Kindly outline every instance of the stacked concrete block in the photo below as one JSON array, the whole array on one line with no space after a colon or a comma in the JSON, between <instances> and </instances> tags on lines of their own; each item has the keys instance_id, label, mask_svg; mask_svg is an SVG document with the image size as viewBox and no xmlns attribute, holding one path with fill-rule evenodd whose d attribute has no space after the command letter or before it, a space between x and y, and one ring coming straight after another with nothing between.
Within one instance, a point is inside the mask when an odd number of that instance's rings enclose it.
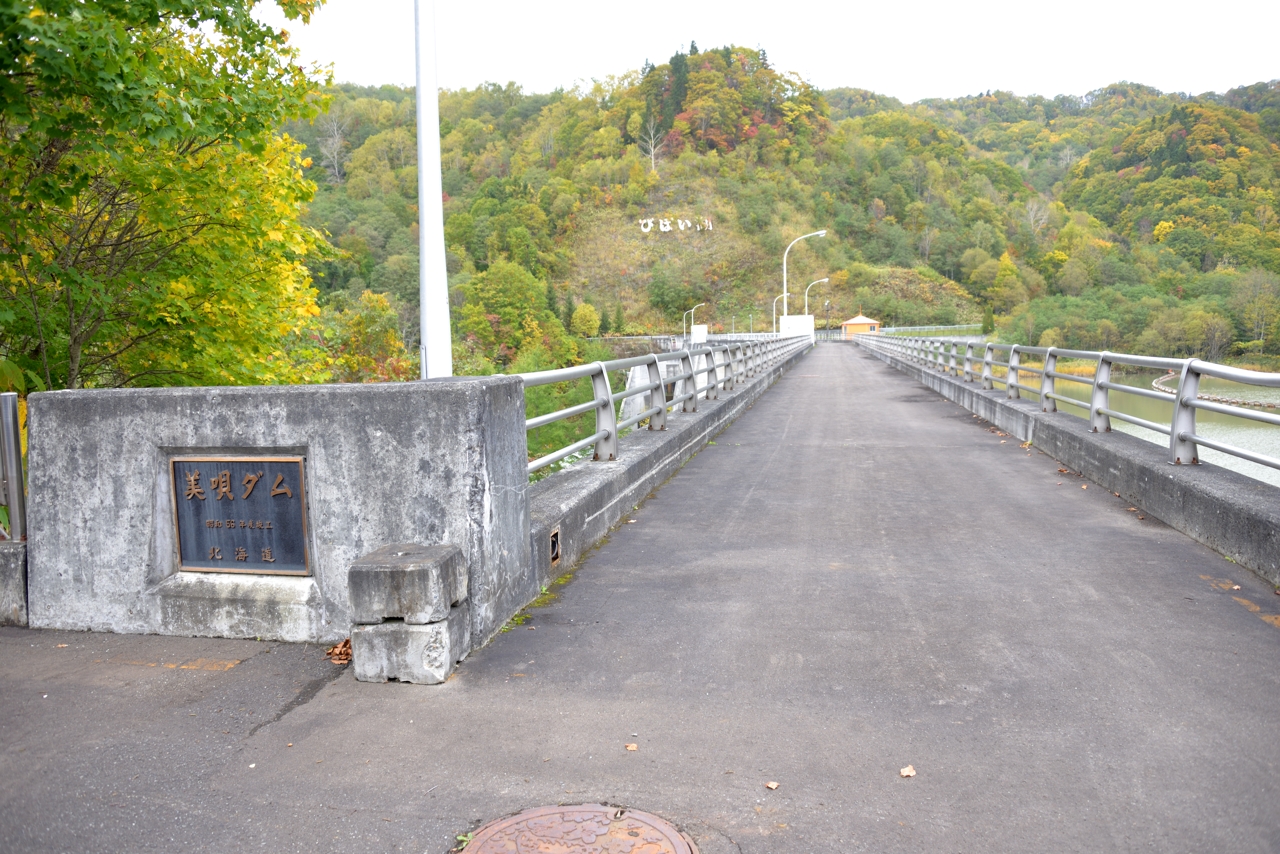
<instances>
[{"instance_id":1,"label":"stacked concrete block","mask_svg":"<svg viewBox=\"0 0 1280 854\"><path fill-rule=\"evenodd\" d=\"M467 568L459 547L448 545L428 546L404 544L385 546L354 562L349 568L348 583L352 621L351 643L354 672L358 681L383 682L393 679L411 683L436 684L446 681L456 663L466 654L470 645L470 624Z\"/></svg>"}]
</instances>

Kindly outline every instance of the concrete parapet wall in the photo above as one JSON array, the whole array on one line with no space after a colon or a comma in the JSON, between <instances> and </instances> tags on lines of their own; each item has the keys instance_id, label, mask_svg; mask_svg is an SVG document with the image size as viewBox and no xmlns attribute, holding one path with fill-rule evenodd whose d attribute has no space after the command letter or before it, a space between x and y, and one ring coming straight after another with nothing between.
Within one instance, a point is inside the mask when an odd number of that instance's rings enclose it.
<instances>
[{"instance_id":1,"label":"concrete parapet wall","mask_svg":"<svg viewBox=\"0 0 1280 854\"><path fill-rule=\"evenodd\" d=\"M1022 440L1026 441L1158 519L1251 570L1273 585L1280 585L1280 489L1211 464L1176 466L1168 463L1168 449L1121 432L1093 433L1085 420L1065 412L1045 413L1037 402L1008 399L1004 390L982 390L980 381L967 382L889 353L863 348L873 355Z\"/></svg>"},{"instance_id":2,"label":"concrete parapet wall","mask_svg":"<svg viewBox=\"0 0 1280 854\"><path fill-rule=\"evenodd\" d=\"M523 394L518 377L490 377L387 384L269 387L65 391L31 394L29 406L29 600L31 626L120 632L267 638L290 641L335 641L346 637L351 626L347 568L358 558L389 543L454 544L462 550L469 571L470 638L481 643L538 591L528 552L528 512ZM291 454L305 457L307 530L312 565L309 577L178 572L168 458L182 454L237 455Z\"/></svg>"},{"instance_id":3,"label":"concrete parapet wall","mask_svg":"<svg viewBox=\"0 0 1280 854\"><path fill-rule=\"evenodd\" d=\"M530 487L530 552L540 586L568 570L627 513L749 407L776 380L811 349L807 347L753 377L739 382L731 392L720 391L718 400L699 400L697 413L669 413L666 431L637 430L621 438L619 459L611 462L584 461L547 477ZM559 531L560 560L552 567L550 545L552 531Z\"/></svg>"}]
</instances>

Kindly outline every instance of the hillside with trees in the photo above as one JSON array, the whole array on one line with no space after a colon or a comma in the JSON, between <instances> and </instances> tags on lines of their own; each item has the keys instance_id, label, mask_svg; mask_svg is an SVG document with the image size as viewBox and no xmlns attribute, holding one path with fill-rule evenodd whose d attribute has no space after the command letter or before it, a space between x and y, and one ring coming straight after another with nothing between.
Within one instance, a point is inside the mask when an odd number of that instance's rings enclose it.
<instances>
[{"instance_id":1,"label":"hillside with trees","mask_svg":"<svg viewBox=\"0 0 1280 854\"><path fill-rule=\"evenodd\" d=\"M793 313L808 282L827 276L809 300L820 325L863 310L897 326L973 322L990 312L1004 340L1222 357L1280 352L1280 236L1275 217L1278 88L1271 83L1194 97L1123 82L1080 97L1020 97L1006 92L911 104L856 88L822 92L770 66L764 52L734 46L701 51L694 46L663 63L576 90L529 96L515 83L441 92L441 133L450 288L459 363L477 371L503 370L535 342L540 364L574 359L584 334L637 334L678 329L683 312L694 305L715 330L770 329L773 297L781 291L781 252L793 237L827 226L829 238L808 240L791 251L789 275ZM327 114L289 131L307 143L318 192L308 219L343 253L315 269L322 300L367 288L387 294L399 313L406 342L416 336L416 184L412 92L336 87ZM510 264L528 274L541 298L528 297L523 312L496 305L492 278L513 281ZM538 337L518 331L534 323Z\"/></svg>"},{"instance_id":2,"label":"hillside with trees","mask_svg":"<svg viewBox=\"0 0 1280 854\"><path fill-rule=\"evenodd\" d=\"M909 103L854 87L820 91L796 75L773 68L763 49L691 46L663 62L574 89L531 95L515 83L439 92L446 245L456 372L481 373L559 366L601 357L599 337L675 331L692 305L714 331L770 329L784 248L797 236L826 227L829 235L800 242L789 255L790 310L801 311L806 285L820 325L863 311L890 325L953 324L990 317L1003 340L1271 362L1280 354L1279 86L1273 81L1195 97L1122 82L1084 95L1047 98L1001 92ZM283 35L254 22L244 2L213 10L181 0L166 0L134 20L126 7L1 12L15 52L0 82L0 164L9 193L0 200L0 384L14 388L390 380L417 375L418 213L414 92L400 87L332 86L304 72ZM293 0L288 14L305 19L316 3ZM239 76L209 72L224 62L238 62Z\"/></svg>"}]
</instances>

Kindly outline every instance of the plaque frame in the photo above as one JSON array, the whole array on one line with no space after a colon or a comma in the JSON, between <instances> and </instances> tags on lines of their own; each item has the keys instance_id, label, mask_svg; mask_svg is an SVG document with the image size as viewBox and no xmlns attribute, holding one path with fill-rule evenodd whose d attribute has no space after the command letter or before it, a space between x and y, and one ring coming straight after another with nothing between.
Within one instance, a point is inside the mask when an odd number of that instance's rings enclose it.
<instances>
[{"instance_id":1,"label":"plaque frame","mask_svg":"<svg viewBox=\"0 0 1280 854\"><path fill-rule=\"evenodd\" d=\"M175 561L178 572L279 576L284 577L312 577L312 572L307 503L306 472L306 457L299 454L292 455L268 454L261 455L245 454L186 454L170 455L168 467L171 490L171 517L175 551ZM178 520L179 490L175 464L183 462L236 462L289 463L298 465L302 532L303 570L268 570L253 568L232 568L197 566L189 566L183 563L182 552L181 527Z\"/></svg>"}]
</instances>

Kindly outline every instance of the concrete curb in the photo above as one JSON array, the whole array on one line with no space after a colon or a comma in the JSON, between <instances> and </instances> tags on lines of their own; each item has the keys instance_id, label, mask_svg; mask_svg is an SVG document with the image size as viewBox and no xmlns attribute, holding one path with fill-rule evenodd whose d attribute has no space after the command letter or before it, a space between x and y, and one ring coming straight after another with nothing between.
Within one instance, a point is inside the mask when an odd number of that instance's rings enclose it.
<instances>
[{"instance_id":1,"label":"concrete curb","mask_svg":"<svg viewBox=\"0 0 1280 854\"><path fill-rule=\"evenodd\" d=\"M812 350L811 345L736 386L732 392L721 391L719 400L699 400L697 413L669 413L665 431L637 430L621 438L619 459L612 462L583 462L548 477L529 487L531 558L541 587L570 569L633 508L758 399L794 363ZM550 543L552 531L559 531L560 558L552 565Z\"/></svg>"},{"instance_id":2,"label":"concrete curb","mask_svg":"<svg viewBox=\"0 0 1280 854\"><path fill-rule=\"evenodd\" d=\"M1122 432L1092 433L1086 420L1065 412L1044 413L1038 403L1006 398L1004 391L984 391L978 381L969 382L863 346L866 352L1037 448L1158 519L1252 571L1272 585L1280 586L1280 489L1215 465L1175 466L1167 461L1167 449Z\"/></svg>"}]
</instances>

